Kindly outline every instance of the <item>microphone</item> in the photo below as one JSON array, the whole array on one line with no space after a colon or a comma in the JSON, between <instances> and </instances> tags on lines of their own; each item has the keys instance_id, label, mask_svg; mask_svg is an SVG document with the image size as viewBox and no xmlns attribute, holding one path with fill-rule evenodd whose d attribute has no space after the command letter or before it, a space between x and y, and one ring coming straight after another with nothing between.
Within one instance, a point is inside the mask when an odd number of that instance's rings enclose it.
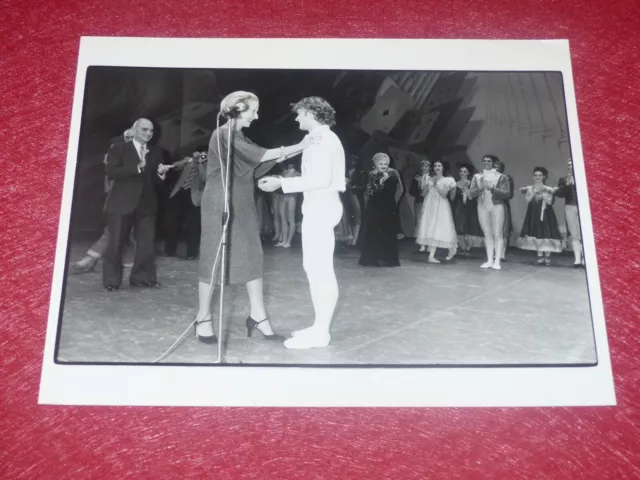
<instances>
[{"instance_id":1,"label":"microphone","mask_svg":"<svg viewBox=\"0 0 640 480\"><path fill-rule=\"evenodd\" d=\"M247 106L244 102L239 102L234 105L225 108L223 111L224 116L229 119L235 119L239 117L240 113L247 110Z\"/></svg>"}]
</instances>

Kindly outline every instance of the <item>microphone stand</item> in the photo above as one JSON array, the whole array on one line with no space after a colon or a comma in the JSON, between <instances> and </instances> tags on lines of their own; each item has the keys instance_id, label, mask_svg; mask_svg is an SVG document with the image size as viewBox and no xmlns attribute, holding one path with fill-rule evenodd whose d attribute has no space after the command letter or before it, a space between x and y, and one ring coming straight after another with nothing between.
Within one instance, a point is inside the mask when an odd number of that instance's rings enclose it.
<instances>
[{"instance_id":1,"label":"microphone stand","mask_svg":"<svg viewBox=\"0 0 640 480\"><path fill-rule=\"evenodd\" d=\"M223 363L223 354L222 350L223 336L223 320L225 284L227 275L226 269L227 265L228 257L229 228L232 222L229 205L231 192L231 182L230 184L232 162L233 136L235 132L236 119L233 118L229 120L229 134L227 146L227 155L225 169L223 173L225 176L225 183L223 209L221 220L222 226L222 231L221 244L222 242L220 269L220 282L219 311L218 322L217 363ZM212 283L211 290L215 287Z\"/></svg>"}]
</instances>

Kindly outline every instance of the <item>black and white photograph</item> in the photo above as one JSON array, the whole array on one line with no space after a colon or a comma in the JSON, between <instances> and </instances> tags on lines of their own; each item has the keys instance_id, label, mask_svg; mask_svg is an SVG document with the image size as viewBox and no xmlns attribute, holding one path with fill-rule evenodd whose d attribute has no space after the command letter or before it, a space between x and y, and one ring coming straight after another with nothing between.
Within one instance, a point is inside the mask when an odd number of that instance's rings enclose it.
<instances>
[{"instance_id":1,"label":"black and white photograph","mask_svg":"<svg viewBox=\"0 0 640 480\"><path fill-rule=\"evenodd\" d=\"M82 38L41 389L42 403L182 405L413 405L417 406L615 404L567 42L280 40L201 40ZM177 393L189 381L197 393ZM549 391L561 383L567 392Z\"/></svg>"}]
</instances>

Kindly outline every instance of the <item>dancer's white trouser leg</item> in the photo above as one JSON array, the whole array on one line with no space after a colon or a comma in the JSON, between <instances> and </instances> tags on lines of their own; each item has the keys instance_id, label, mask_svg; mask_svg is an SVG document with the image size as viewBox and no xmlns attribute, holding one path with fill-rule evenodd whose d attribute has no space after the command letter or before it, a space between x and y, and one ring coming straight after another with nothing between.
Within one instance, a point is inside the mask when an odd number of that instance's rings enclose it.
<instances>
[{"instance_id":1,"label":"dancer's white trouser leg","mask_svg":"<svg viewBox=\"0 0 640 480\"><path fill-rule=\"evenodd\" d=\"M505 210L503 204L489 206L483 205L479 205L478 210L479 221L485 237L485 245L487 257L487 262L482 265L483 268L488 268L493 265L499 265L504 244L503 232L505 217Z\"/></svg>"},{"instance_id":2,"label":"dancer's white trouser leg","mask_svg":"<svg viewBox=\"0 0 640 480\"><path fill-rule=\"evenodd\" d=\"M341 219L342 213L342 206L336 193L335 200L331 197L326 203L303 206L302 238L303 258L303 266L308 279L315 317L312 327L294 333L294 338L286 341L285 346L292 348L308 348L307 344L311 346L325 346L329 340L329 332L334 312L338 299L338 287L333 265L333 257L335 245L334 229Z\"/></svg>"}]
</instances>

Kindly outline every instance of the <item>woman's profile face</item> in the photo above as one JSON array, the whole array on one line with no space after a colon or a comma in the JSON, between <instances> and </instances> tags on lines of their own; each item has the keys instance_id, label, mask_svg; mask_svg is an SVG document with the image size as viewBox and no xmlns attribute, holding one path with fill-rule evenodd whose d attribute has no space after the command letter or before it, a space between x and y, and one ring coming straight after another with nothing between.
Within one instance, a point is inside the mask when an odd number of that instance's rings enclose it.
<instances>
[{"instance_id":1,"label":"woman's profile face","mask_svg":"<svg viewBox=\"0 0 640 480\"><path fill-rule=\"evenodd\" d=\"M259 102L252 100L244 102L247 103L248 109L240 113L238 117L238 122L241 128L245 128L250 126L253 121L258 119Z\"/></svg>"}]
</instances>

